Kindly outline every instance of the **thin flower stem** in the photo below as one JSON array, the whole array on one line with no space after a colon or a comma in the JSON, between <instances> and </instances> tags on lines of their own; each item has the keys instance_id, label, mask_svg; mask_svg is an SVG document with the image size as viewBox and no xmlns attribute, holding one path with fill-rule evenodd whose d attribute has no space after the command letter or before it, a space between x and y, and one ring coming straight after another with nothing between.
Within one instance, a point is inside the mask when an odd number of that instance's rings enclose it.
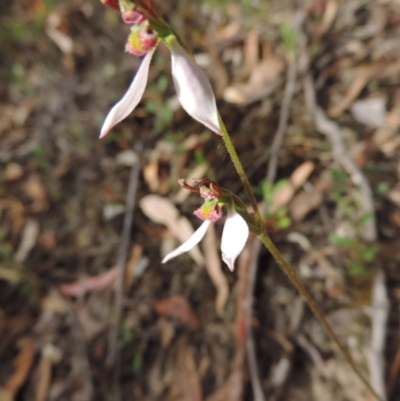
<instances>
[{"instance_id":1,"label":"thin flower stem","mask_svg":"<svg viewBox=\"0 0 400 401\"><path fill-rule=\"evenodd\" d=\"M346 348L341 342L331 326L325 318L323 313L298 277L295 271L286 261L283 256L273 243L268 234L263 223L254 194L249 181L232 142L229 134L220 116L219 117L220 126L223 134L223 139L226 147L237 172L243 184L254 211L254 225L256 228L255 232L258 236L263 244L271 254L279 266L304 298L311 310L320 322L337 346L354 372L365 385L372 394L380 401L384 401L382 397L378 395L369 382L363 375L353 360L350 354Z\"/></svg>"},{"instance_id":2,"label":"thin flower stem","mask_svg":"<svg viewBox=\"0 0 400 401\"><path fill-rule=\"evenodd\" d=\"M223 134L222 138L225 144L227 150L229 154L237 172L242 182L254 212L256 221L257 221L258 225L262 225L262 218L258 208L257 202L255 198L254 194L247 176L243 168L243 166L238 156L235 148L228 133L220 115L219 116L219 121L221 130Z\"/></svg>"},{"instance_id":3,"label":"thin flower stem","mask_svg":"<svg viewBox=\"0 0 400 401\"><path fill-rule=\"evenodd\" d=\"M265 229L259 236L260 240L269 251L279 266L288 277L306 301L313 313L318 319L338 347L348 363L359 378L366 386L369 390L379 401L384 401L373 388L369 382L363 375L353 360L348 350L344 347L333 329L324 316L324 315L299 278L294 270L286 261L280 252L276 247L270 238Z\"/></svg>"}]
</instances>

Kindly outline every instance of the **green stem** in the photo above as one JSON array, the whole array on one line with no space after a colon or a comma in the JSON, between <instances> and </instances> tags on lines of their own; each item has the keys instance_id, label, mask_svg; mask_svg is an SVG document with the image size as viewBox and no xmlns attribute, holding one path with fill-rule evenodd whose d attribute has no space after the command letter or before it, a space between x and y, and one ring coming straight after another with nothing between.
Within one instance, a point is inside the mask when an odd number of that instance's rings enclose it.
<instances>
[{"instance_id":1,"label":"green stem","mask_svg":"<svg viewBox=\"0 0 400 401\"><path fill-rule=\"evenodd\" d=\"M242 182L253 209L255 222L252 226L257 228L254 231L258 236L263 244L271 254L279 266L287 276L303 297L313 313L317 318L330 336L339 349L354 372L365 385L368 389L379 401L383 401L382 397L378 395L369 382L363 375L353 360L348 350L344 347L331 326L325 318L324 315L301 281L292 267L287 262L271 240L264 226L260 212L250 184L233 144L224 124L219 115L220 125L223 135L223 139L226 147L237 172ZM248 217L247 212L242 214Z\"/></svg>"},{"instance_id":2,"label":"green stem","mask_svg":"<svg viewBox=\"0 0 400 401\"><path fill-rule=\"evenodd\" d=\"M257 221L258 225L262 225L262 218L258 208L257 202L255 198L254 194L249 181L238 156L235 148L228 133L220 115L219 114L219 119L220 127L222 131L223 135L222 137L225 144L227 150L230 156L236 170L241 180L254 212L256 221Z\"/></svg>"},{"instance_id":3,"label":"green stem","mask_svg":"<svg viewBox=\"0 0 400 401\"><path fill-rule=\"evenodd\" d=\"M280 252L276 247L268 235L265 229L262 233L258 235L261 241L271 254L281 269L288 277L306 301L313 313L318 319L322 325L336 344L347 361L355 373L368 389L379 401L383 401L382 397L378 395L369 382L363 375L353 360L349 352L343 345L333 329L324 316L324 315L299 278L294 270L286 261Z\"/></svg>"}]
</instances>

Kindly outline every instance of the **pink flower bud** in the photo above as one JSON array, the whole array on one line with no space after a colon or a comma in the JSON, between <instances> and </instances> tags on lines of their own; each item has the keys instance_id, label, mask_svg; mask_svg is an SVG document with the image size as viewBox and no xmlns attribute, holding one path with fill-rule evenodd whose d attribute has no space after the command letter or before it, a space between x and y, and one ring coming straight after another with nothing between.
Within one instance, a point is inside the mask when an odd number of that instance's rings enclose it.
<instances>
[{"instance_id":1,"label":"pink flower bud","mask_svg":"<svg viewBox=\"0 0 400 401\"><path fill-rule=\"evenodd\" d=\"M133 25L141 24L144 20L145 22L146 17L143 12L139 11L139 10L134 8L134 9L123 12L122 15L123 20L126 24Z\"/></svg>"},{"instance_id":2,"label":"pink flower bud","mask_svg":"<svg viewBox=\"0 0 400 401\"><path fill-rule=\"evenodd\" d=\"M107 6L117 11L120 11L119 5L119 1L117 0L101 0L102 3Z\"/></svg>"}]
</instances>

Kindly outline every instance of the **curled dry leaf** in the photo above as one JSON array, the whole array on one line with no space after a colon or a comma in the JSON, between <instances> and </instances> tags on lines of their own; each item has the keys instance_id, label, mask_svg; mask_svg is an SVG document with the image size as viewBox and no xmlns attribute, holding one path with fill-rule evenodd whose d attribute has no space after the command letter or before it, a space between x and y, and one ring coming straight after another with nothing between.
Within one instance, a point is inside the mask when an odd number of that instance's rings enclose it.
<instances>
[{"instance_id":1,"label":"curled dry leaf","mask_svg":"<svg viewBox=\"0 0 400 401\"><path fill-rule=\"evenodd\" d=\"M13 399L20 388L25 382L32 365L34 358L35 350L35 346L33 338L29 337L25 337L18 340L19 352L13 363L14 367L14 371L12 374L4 384L1 392L9 395L11 400Z\"/></svg>"},{"instance_id":2,"label":"curled dry leaf","mask_svg":"<svg viewBox=\"0 0 400 401\"><path fill-rule=\"evenodd\" d=\"M333 185L333 179L330 171L326 170L320 176L317 181L314 185L312 189L308 191L303 190L298 194L296 195L290 204L289 210L292 219L297 222L302 220L309 212L316 209L320 205L323 200L323 193L331 189Z\"/></svg>"},{"instance_id":3,"label":"curled dry leaf","mask_svg":"<svg viewBox=\"0 0 400 401\"><path fill-rule=\"evenodd\" d=\"M48 209L49 205L48 197L45 188L40 180L39 176L36 174L32 174L24 184L24 190L26 194L32 201L32 205L31 203L30 210L34 213L42 213Z\"/></svg>"},{"instance_id":4,"label":"curled dry leaf","mask_svg":"<svg viewBox=\"0 0 400 401\"><path fill-rule=\"evenodd\" d=\"M179 212L172 202L165 198L155 195L147 195L140 202L140 206L144 214L154 222L160 224L166 225L172 234L182 243L189 239L194 232L193 228L190 223L185 217L181 216ZM200 266L204 265L204 258L197 245L188 252L196 263Z\"/></svg>"},{"instance_id":5,"label":"curled dry leaf","mask_svg":"<svg viewBox=\"0 0 400 401\"><path fill-rule=\"evenodd\" d=\"M381 97L372 98L359 100L354 102L350 108L350 110L354 118L359 122L374 128L379 128L383 126L385 119L385 111L386 99Z\"/></svg>"},{"instance_id":6,"label":"curled dry leaf","mask_svg":"<svg viewBox=\"0 0 400 401\"><path fill-rule=\"evenodd\" d=\"M178 357L180 374L179 375L181 380L180 380L183 396L183 401L202 401L203 399L201 385L201 381L199 373L196 364L193 353L193 348L187 343L188 341L186 337L182 337L179 342Z\"/></svg>"},{"instance_id":7,"label":"curled dry leaf","mask_svg":"<svg viewBox=\"0 0 400 401\"><path fill-rule=\"evenodd\" d=\"M279 78L283 70L284 66L283 60L276 55L273 55L261 61L251 72L248 82L244 84L237 84L226 88L223 93L223 97L227 102L240 105L245 105L264 98L274 90L278 86L280 81Z\"/></svg>"},{"instance_id":8,"label":"curled dry leaf","mask_svg":"<svg viewBox=\"0 0 400 401\"><path fill-rule=\"evenodd\" d=\"M96 276L89 277L72 283L60 285L59 290L62 294L67 296L78 297L83 295L87 292L98 291L108 287L113 283L117 276L117 268L115 265L114 267L105 272L100 274Z\"/></svg>"},{"instance_id":9,"label":"curled dry leaf","mask_svg":"<svg viewBox=\"0 0 400 401\"><path fill-rule=\"evenodd\" d=\"M314 169L315 167L314 162L308 161L300 165L292 174L289 181L274 194L271 209L272 213L276 212L279 208L287 204L293 197L295 193L306 181Z\"/></svg>"},{"instance_id":10,"label":"curled dry leaf","mask_svg":"<svg viewBox=\"0 0 400 401\"><path fill-rule=\"evenodd\" d=\"M21 263L26 260L27 256L34 247L37 241L39 233L39 225L38 220L28 219L25 225L23 230L21 242L15 255L15 260L17 263Z\"/></svg>"},{"instance_id":11,"label":"curled dry leaf","mask_svg":"<svg viewBox=\"0 0 400 401\"><path fill-rule=\"evenodd\" d=\"M199 322L191 306L187 300L183 296L179 295L174 295L172 297L157 301L153 303L153 307L156 312L161 316L171 318L176 320L189 327L193 329L199 329Z\"/></svg>"},{"instance_id":12,"label":"curled dry leaf","mask_svg":"<svg viewBox=\"0 0 400 401\"><path fill-rule=\"evenodd\" d=\"M215 229L212 224L208 229L205 238L203 249L206 261L206 269L217 291L217 296L215 302L215 308L218 316L222 316L229 294L229 287L227 279L222 270L221 264L221 260L216 247L217 240L215 233Z\"/></svg>"},{"instance_id":13,"label":"curled dry leaf","mask_svg":"<svg viewBox=\"0 0 400 401\"><path fill-rule=\"evenodd\" d=\"M19 164L14 162L10 162L5 168L3 174L3 179L5 182L9 182L16 181L22 178L24 174L24 170L22 166Z\"/></svg>"}]
</instances>

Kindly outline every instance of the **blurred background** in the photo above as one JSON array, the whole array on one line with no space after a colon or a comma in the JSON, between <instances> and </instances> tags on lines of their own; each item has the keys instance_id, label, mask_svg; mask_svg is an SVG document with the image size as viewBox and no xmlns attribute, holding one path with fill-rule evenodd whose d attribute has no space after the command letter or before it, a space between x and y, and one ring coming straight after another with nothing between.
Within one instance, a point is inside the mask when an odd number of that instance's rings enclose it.
<instances>
[{"instance_id":1,"label":"blurred background","mask_svg":"<svg viewBox=\"0 0 400 401\"><path fill-rule=\"evenodd\" d=\"M177 180L209 177L248 202L221 139L193 120L181 109L172 83L168 50L160 44L152 62L148 85L139 107L103 140L98 139L100 127L112 105L122 97L141 61L123 52L129 27L122 23L119 13L94 0L2 0L0 6L0 400L129 400L192 401L287 400L356 401L373 399L308 309L300 295L254 238L250 238L232 273L221 263L219 245L223 224L214 224L199 248L164 265L159 260L200 225L192 213L202 203L200 197L180 189ZM240 2L230 0L154 1L154 6L183 36L214 87L220 111L260 203L272 239L297 272L362 371L387 400L399 400L400 341L399 312L400 290L400 3L395 0L248 0ZM123 235L123 224L132 211L133 223ZM136 200L134 208L126 207L127 199Z\"/></svg>"}]
</instances>

